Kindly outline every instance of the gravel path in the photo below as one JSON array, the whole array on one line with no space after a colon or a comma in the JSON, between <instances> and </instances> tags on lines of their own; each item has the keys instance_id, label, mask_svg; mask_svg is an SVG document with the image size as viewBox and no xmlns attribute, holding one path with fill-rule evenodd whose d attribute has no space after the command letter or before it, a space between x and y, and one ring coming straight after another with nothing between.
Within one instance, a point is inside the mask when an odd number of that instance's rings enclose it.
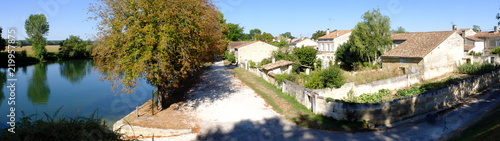
<instances>
[{"instance_id":1,"label":"gravel path","mask_svg":"<svg viewBox=\"0 0 500 141\"><path fill-rule=\"evenodd\" d=\"M234 76L220 61L215 63L210 70L204 73L201 77L202 81L198 84L189 92L187 101L180 107L198 119L198 124L201 128L199 133L166 138L157 138L154 140L266 140L374 140L438 140L443 137L477 119L478 115L482 115L489 108L499 103L500 95L500 86L498 85L488 93L482 96L475 101L438 117L435 124L424 122L404 125L384 131L355 133L336 132L324 131L309 129L298 126L288 121L272 110L260 96Z\"/></svg>"}]
</instances>

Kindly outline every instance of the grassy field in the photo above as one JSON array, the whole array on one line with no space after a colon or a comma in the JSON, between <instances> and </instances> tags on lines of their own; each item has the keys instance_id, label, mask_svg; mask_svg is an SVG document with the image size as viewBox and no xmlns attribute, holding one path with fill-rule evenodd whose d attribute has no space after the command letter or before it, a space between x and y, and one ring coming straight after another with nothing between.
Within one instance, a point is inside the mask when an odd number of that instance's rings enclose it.
<instances>
[{"instance_id":1,"label":"grassy field","mask_svg":"<svg viewBox=\"0 0 500 141\"><path fill-rule=\"evenodd\" d=\"M368 130L366 127L367 125L361 122L357 122L339 121L329 117L319 114L315 114L300 103L296 101L295 97L289 95L281 92L278 88L252 73L241 68L234 68L233 71L239 79L249 86L266 100L266 102L272 106L275 111L285 116L289 120L299 125L304 127L324 130L343 131L359 131Z\"/></svg>"},{"instance_id":2,"label":"grassy field","mask_svg":"<svg viewBox=\"0 0 500 141\"><path fill-rule=\"evenodd\" d=\"M33 56L33 53L32 46L24 46L20 48L21 47L19 47L15 49L16 51L17 52L26 51L27 55L29 56ZM60 45L48 45L46 46L47 52L49 52L55 53L59 52Z\"/></svg>"}]
</instances>

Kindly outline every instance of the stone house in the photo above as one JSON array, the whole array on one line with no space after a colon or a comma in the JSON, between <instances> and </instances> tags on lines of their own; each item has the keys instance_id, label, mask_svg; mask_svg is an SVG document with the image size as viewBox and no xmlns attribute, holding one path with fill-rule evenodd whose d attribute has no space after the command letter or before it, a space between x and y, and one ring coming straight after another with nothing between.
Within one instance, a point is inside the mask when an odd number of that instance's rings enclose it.
<instances>
[{"instance_id":1,"label":"stone house","mask_svg":"<svg viewBox=\"0 0 500 141\"><path fill-rule=\"evenodd\" d=\"M288 45L293 48L300 47L298 48L303 47L310 47L317 48L318 44L317 42L311 39L307 38L300 38L296 40L292 40L292 42Z\"/></svg>"},{"instance_id":2,"label":"stone house","mask_svg":"<svg viewBox=\"0 0 500 141\"><path fill-rule=\"evenodd\" d=\"M331 32L327 29L326 34L326 35L319 38L318 39L318 49L317 58L321 59L322 61L322 68L325 68L329 66L330 62L334 63L335 59L335 53L340 45L348 41L351 34L351 30L341 30L329 33Z\"/></svg>"},{"instance_id":3,"label":"stone house","mask_svg":"<svg viewBox=\"0 0 500 141\"><path fill-rule=\"evenodd\" d=\"M488 32L479 32L473 36L475 37L484 40L484 49L486 50L490 50L495 48L496 47L500 47L500 34L499 30L497 26L495 26L494 29L494 31Z\"/></svg>"},{"instance_id":4,"label":"stone house","mask_svg":"<svg viewBox=\"0 0 500 141\"><path fill-rule=\"evenodd\" d=\"M405 74L418 73L422 73L424 80L430 79L455 71L457 66L461 64L464 54L464 39L455 31L438 31L434 32L423 32L405 33L393 34L392 37L394 41L394 48L381 56L383 68L392 71L397 71Z\"/></svg>"},{"instance_id":5,"label":"stone house","mask_svg":"<svg viewBox=\"0 0 500 141\"><path fill-rule=\"evenodd\" d=\"M256 62L261 62L264 58L268 58L272 57L272 51L276 51L280 48L277 47L261 41L243 41L241 42L230 42L228 46L228 50L230 50L230 52L234 53L236 58L236 61L238 64L243 63L248 63L249 61Z\"/></svg>"}]
</instances>

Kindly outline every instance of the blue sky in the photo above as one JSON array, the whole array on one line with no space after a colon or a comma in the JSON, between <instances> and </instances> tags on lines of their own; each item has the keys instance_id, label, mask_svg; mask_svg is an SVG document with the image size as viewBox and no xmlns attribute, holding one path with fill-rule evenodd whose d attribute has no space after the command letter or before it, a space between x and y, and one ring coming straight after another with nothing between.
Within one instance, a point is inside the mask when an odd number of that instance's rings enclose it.
<instances>
[{"instance_id":1,"label":"blue sky","mask_svg":"<svg viewBox=\"0 0 500 141\"><path fill-rule=\"evenodd\" d=\"M213 0L224 14L228 22L240 24L247 32L251 29L258 28L275 36L285 32L291 32L293 36L300 37L300 36L309 37L317 30L336 29L342 30L351 29L360 21L363 13L374 8L380 8L383 14L391 18L391 25L393 29L400 26L411 32L426 31L436 31L451 30L452 24L456 24L459 28L470 28L474 25L479 25L483 31L492 30L498 21L494 18L500 7L500 0L483 0L479 1L467 0L377 0L352 0L348 1L334 0ZM87 21L89 4L95 0L8 0L2 3L0 15L1 20L0 25L4 30L1 37L7 37L6 28L15 27L19 31L18 38L22 39L26 36L24 28L24 21L32 14L42 13L47 16L50 28L47 38L51 40L61 40L66 38L70 35L77 35L84 39L90 39L96 32L96 21Z\"/></svg>"}]
</instances>

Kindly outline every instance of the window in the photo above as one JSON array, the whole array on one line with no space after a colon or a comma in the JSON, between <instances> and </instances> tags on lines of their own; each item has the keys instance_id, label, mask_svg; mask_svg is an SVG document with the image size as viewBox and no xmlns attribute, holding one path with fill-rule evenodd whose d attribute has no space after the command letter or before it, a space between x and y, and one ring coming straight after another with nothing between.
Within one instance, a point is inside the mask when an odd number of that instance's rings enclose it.
<instances>
[{"instance_id":1,"label":"window","mask_svg":"<svg viewBox=\"0 0 500 141\"><path fill-rule=\"evenodd\" d=\"M500 41L496 41L496 45L497 47L500 46Z\"/></svg>"}]
</instances>

